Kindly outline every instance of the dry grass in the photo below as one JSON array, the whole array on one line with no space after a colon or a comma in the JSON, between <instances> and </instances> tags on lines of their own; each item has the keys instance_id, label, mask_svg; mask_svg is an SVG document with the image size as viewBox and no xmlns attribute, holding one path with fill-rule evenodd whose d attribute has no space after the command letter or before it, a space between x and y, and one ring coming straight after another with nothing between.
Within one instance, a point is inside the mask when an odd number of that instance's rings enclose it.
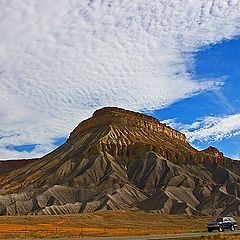
<instances>
[{"instance_id":1,"label":"dry grass","mask_svg":"<svg viewBox=\"0 0 240 240\"><path fill-rule=\"evenodd\" d=\"M206 230L206 224L214 218L210 217L198 217L198 218L180 215L167 215L152 213L125 211L108 211L104 212L86 213L76 215L34 216L0 216L0 238L42 238L47 237L51 238L55 237L78 237L128 235L144 234L167 233L194 232ZM236 219L240 222L240 217ZM235 237L230 239L240 239Z\"/></svg>"}]
</instances>

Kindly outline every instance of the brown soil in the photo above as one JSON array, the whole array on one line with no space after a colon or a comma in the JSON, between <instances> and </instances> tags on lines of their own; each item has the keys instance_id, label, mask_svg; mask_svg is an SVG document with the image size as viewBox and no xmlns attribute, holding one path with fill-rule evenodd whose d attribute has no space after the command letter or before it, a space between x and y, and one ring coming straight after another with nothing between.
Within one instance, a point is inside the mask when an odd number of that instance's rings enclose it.
<instances>
[{"instance_id":1,"label":"brown soil","mask_svg":"<svg viewBox=\"0 0 240 240\"><path fill-rule=\"evenodd\" d=\"M126 235L165 233L195 232L200 231L206 231L206 224L214 218L210 217L193 217L181 215L166 215L153 213L122 211L105 211L107 212L84 213L76 215L28 216L4 216L0 217L0 238L28 238L33 237L37 238L50 237L72 237L103 236ZM240 221L239 216L236 221Z\"/></svg>"}]
</instances>

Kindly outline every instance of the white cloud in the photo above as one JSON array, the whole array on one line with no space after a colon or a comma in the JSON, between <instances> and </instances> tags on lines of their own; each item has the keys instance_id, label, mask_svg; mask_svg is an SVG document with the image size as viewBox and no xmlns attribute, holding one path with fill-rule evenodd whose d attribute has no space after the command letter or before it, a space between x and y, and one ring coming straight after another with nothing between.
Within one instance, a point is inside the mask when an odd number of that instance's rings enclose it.
<instances>
[{"instance_id":1,"label":"white cloud","mask_svg":"<svg viewBox=\"0 0 240 240\"><path fill-rule=\"evenodd\" d=\"M187 137L191 142L196 140L201 141L209 142L210 141L217 141L234 136L239 135L240 135L240 114L233 114L235 115L231 115L219 117L206 117L201 121L197 123L199 124L198 128L193 129L193 125L190 127L194 130L190 131L185 131Z\"/></svg>"},{"instance_id":2,"label":"white cloud","mask_svg":"<svg viewBox=\"0 0 240 240\"><path fill-rule=\"evenodd\" d=\"M36 148L31 151L24 151L20 152L16 150L8 148L2 148L1 150L1 154L2 156L6 156L6 159L28 159L36 157L40 157L46 153L52 151L52 149L56 147L50 143L48 144L37 145Z\"/></svg>"},{"instance_id":3,"label":"white cloud","mask_svg":"<svg viewBox=\"0 0 240 240\"><path fill-rule=\"evenodd\" d=\"M234 115L229 115L216 117L210 116L200 119L199 119L191 124L183 124L178 122L177 123L175 119L170 119L163 121L167 124L171 126L176 128L185 134L188 140L188 141L192 142L196 141L205 142L213 142L222 140L222 139L240 135L240 114L232 114Z\"/></svg>"},{"instance_id":4,"label":"white cloud","mask_svg":"<svg viewBox=\"0 0 240 240\"><path fill-rule=\"evenodd\" d=\"M2 133L0 141L0 159L10 157L5 149L6 145L13 144L18 145L32 143L41 146L51 146L53 138L66 135L82 120L90 115L92 111L99 107L109 105L123 107L135 110L148 110L160 108L179 100L209 89L213 89L223 84L221 80L194 80L187 70L194 62L192 53L200 48L220 41L224 39L229 39L239 34L240 12L240 2L236 0L223 0L143 1L117 0L113 1L83 0L40 0L1 0L0 6L0 129Z\"/></svg>"}]
</instances>

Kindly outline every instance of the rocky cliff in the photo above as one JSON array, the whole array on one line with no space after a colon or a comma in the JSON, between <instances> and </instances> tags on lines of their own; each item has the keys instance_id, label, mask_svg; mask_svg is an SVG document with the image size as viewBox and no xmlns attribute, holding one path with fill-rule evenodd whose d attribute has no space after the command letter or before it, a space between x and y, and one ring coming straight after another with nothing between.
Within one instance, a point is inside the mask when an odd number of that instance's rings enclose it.
<instances>
[{"instance_id":1,"label":"rocky cliff","mask_svg":"<svg viewBox=\"0 0 240 240\"><path fill-rule=\"evenodd\" d=\"M80 123L70 135L70 139L75 137L81 132L86 131L92 127L108 125L116 124L121 126L136 127L140 128L144 131L153 131L158 133L162 133L166 135L171 138L175 138L184 142L186 142L186 138L184 134L173 129L161 123L157 119L147 115L127 110L114 107L106 107L99 110L95 111L91 118Z\"/></svg>"},{"instance_id":2,"label":"rocky cliff","mask_svg":"<svg viewBox=\"0 0 240 240\"><path fill-rule=\"evenodd\" d=\"M217 148L211 146L206 149L202 150L202 152L216 157L219 158L223 159L224 157L223 153L218 150Z\"/></svg>"},{"instance_id":3,"label":"rocky cliff","mask_svg":"<svg viewBox=\"0 0 240 240\"><path fill-rule=\"evenodd\" d=\"M12 171L16 170L25 166L37 160L38 159L25 159L27 160L22 159L20 160L15 160L3 161L5 160L1 161L0 159L0 174L2 175Z\"/></svg>"},{"instance_id":4,"label":"rocky cliff","mask_svg":"<svg viewBox=\"0 0 240 240\"><path fill-rule=\"evenodd\" d=\"M3 172L0 176L0 214L64 214L103 210L130 209L161 212L174 214L181 213L192 215L212 215L227 214L240 215L240 162L227 158L211 148L205 151L198 151L189 144L183 134L161 123L156 119L149 116L117 108L104 108L95 112L91 118L80 123L71 134L67 142L57 149L45 156L11 172Z\"/></svg>"}]
</instances>

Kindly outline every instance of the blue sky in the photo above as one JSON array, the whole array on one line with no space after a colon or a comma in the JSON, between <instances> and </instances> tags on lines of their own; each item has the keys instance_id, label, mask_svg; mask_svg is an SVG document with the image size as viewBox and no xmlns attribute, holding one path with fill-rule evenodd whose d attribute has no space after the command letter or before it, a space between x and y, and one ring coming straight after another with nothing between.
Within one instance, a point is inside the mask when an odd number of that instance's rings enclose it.
<instances>
[{"instance_id":1,"label":"blue sky","mask_svg":"<svg viewBox=\"0 0 240 240\"><path fill-rule=\"evenodd\" d=\"M81 121L90 117L95 110L105 106L115 106L136 111L148 112L173 127L185 133L189 142L200 149L212 145L216 146L228 156L239 158L240 113L238 88L239 84L239 69L238 65L240 56L239 44L240 28L240 1L232 0L197 0L167 1L163 0L143 1L120 0L110 1L69 0L47 1L8 0L0 2L0 155L0 159L14 159L40 157L49 152L64 142L70 133Z\"/></svg>"},{"instance_id":2,"label":"blue sky","mask_svg":"<svg viewBox=\"0 0 240 240\"><path fill-rule=\"evenodd\" d=\"M150 113L153 116L161 120L165 120L174 119L173 127L182 129L182 125L185 125L193 123L198 119L202 119L207 116L222 116L240 113L240 95L239 91L240 81L240 69L239 65L240 61L240 38L224 41L217 44L209 46L194 53L195 65L192 69L189 70L195 79L206 79L222 78L225 84L220 88L214 91L207 91L192 97L181 100L167 107ZM235 158L240 158L240 135L235 136L228 136L218 140L201 141L201 139L193 141L192 143L196 148L201 149L207 148L209 146L215 146L227 156ZM13 149L20 152L26 151L30 152L36 148L35 144L29 145L12 146L10 145L6 147L9 149ZM59 146L65 142L68 136L63 136L54 140L54 146ZM176 125L181 124L179 127Z\"/></svg>"},{"instance_id":3,"label":"blue sky","mask_svg":"<svg viewBox=\"0 0 240 240\"><path fill-rule=\"evenodd\" d=\"M240 94L239 90L240 84L240 38L224 41L217 44L209 46L201 50L194 54L195 62L195 67L190 70L196 79L209 78L220 78L224 79L224 85L220 88L214 91L207 91L197 95L175 103L166 108L154 112L153 115L159 119L174 119L173 128L178 123L185 125L193 123L198 119L202 119L208 116L213 116L220 117L228 115L237 114L240 112ZM240 158L240 135L232 136L230 134L222 139L203 140L199 139L193 141L192 144L199 149L207 148L210 145L217 147L227 156L235 158ZM183 126L179 126L180 131Z\"/></svg>"}]
</instances>

